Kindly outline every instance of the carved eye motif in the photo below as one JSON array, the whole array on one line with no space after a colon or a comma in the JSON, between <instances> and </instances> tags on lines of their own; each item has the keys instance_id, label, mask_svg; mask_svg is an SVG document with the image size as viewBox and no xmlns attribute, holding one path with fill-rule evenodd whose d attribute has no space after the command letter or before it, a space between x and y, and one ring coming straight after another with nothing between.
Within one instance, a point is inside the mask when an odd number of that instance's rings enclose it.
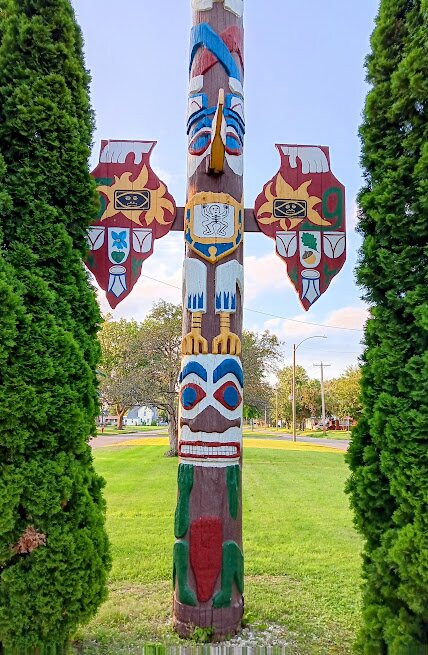
<instances>
[{"instance_id":1,"label":"carved eye motif","mask_svg":"<svg viewBox=\"0 0 428 655\"><path fill-rule=\"evenodd\" d=\"M195 136L190 143L189 147L189 151L190 155L199 156L206 152L211 142L212 135L210 131L199 131Z\"/></svg>"},{"instance_id":2,"label":"carved eye motif","mask_svg":"<svg viewBox=\"0 0 428 655\"><path fill-rule=\"evenodd\" d=\"M187 384L181 391L181 404L185 410L191 410L205 398L206 394L203 389L199 386L195 384Z\"/></svg>"},{"instance_id":3,"label":"carved eye motif","mask_svg":"<svg viewBox=\"0 0 428 655\"><path fill-rule=\"evenodd\" d=\"M215 399L228 410L235 410L241 404L242 400L241 394L236 386L233 382L227 382L218 389L214 395Z\"/></svg>"}]
</instances>

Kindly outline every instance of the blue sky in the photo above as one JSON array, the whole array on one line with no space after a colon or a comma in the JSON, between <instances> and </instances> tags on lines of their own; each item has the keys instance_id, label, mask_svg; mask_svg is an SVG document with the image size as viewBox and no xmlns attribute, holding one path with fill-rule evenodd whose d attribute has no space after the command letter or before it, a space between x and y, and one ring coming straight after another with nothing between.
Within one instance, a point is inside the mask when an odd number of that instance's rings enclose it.
<instances>
[{"instance_id":1,"label":"blue sky","mask_svg":"<svg viewBox=\"0 0 428 655\"><path fill-rule=\"evenodd\" d=\"M320 373L312 364L321 360L332 365L327 371L327 377L336 376L350 364L355 364L361 351L362 328L368 312L355 282L354 271L361 241L356 232L356 195L361 185L360 146L357 133L367 89L363 65L378 6L378 0L354 2L339 0L246 0L245 26L246 32L246 120L245 181L246 207L252 207L263 186L278 171L279 163L275 142L330 145L332 170L347 188L348 227L348 261L326 294L305 313L286 275L285 264L274 254L274 242L260 234L246 236L245 257L246 288L244 326L253 330L271 329L284 343L284 364L290 363L292 344L312 335L327 335L328 339L307 341L299 350L298 360L313 378ZM91 165L96 166L101 138L158 140L152 159L153 168L167 184L178 205L184 205L186 182L186 140L185 122L187 99L189 33L191 23L190 0L72 0L85 40L86 63L92 74L92 102L96 115L96 129ZM113 313L114 318L127 317L142 320L154 302L161 298L173 302L181 302L181 271L184 248L182 235L174 232L156 243L155 254L144 265L142 277L132 293ZM108 311L107 302L100 296L102 311Z\"/></svg>"}]
</instances>

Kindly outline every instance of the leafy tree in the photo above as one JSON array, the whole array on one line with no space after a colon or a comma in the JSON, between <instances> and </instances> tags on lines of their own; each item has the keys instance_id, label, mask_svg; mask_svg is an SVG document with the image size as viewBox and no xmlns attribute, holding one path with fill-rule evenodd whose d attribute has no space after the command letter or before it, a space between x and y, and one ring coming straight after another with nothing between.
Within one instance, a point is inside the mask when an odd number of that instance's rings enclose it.
<instances>
[{"instance_id":1,"label":"leafy tree","mask_svg":"<svg viewBox=\"0 0 428 655\"><path fill-rule=\"evenodd\" d=\"M100 394L103 402L113 409L117 416L117 426L120 431L123 427L123 418L127 411L141 402L142 398L141 384L142 354L139 348L140 344L138 337L140 327L136 322L123 319L114 322L109 315L103 324L99 334L102 353L102 357L99 368L101 373L100 380Z\"/></svg>"},{"instance_id":2,"label":"leafy tree","mask_svg":"<svg viewBox=\"0 0 428 655\"><path fill-rule=\"evenodd\" d=\"M333 415L342 418L349 416L355 419L358 419L362 411L360 386L361 382L361 368L358 366L351 366L346 369L344 374L338 378L332 379L325 382L326 405L329 412Z\"/></svg>"},{"instance_id":3,"label":"leafy tree","mask_svg":"<svg viewBox=\"0 0 428 655\"><path fill-rule=\"evenodd\" d=\"M245 382L244 393L244 417L250 419L264 414L266 408L272 406L272 390L267 378L276 371L277 364L281 356L280 343L277 336L266 331L262 333L244 330L242 338L242 358Z\"/></svg>"},{"instance_id":4,"label":"leafy tree","mask_svg":"<svg viewBox=\"0 0 428 655\"><path fill-rule=\"evenodd\" d=\"M427 510L428 478L427 418L428 414L428 157L427 100L428 96L427 5L422 0L382 0L372 41L372 51L367 63L369 81L372 87L367 99L362 131L365 185L360 194L361 217L360 228L364 241L357 277L373 310L366 329L362 377L363 416L354 432L348 459L352 472L348 485L357 527L365 538L363 615L364 623L359 642L360 651L368 655L389 655L425 653L428 645L428 514Z\"/></svg>"},{"instance_id":5,"label":"leafy tree","mask_svg":"<svg viewBox=\"0 0 428 655\"><path fill-rule=\"evenodd\" d=\"M146 318L141 324L123 319L115 323L108 316L100 333L100 341L102 350L101 373L101 396L106 403L114 408L118 416L118 427L122 429L124 414L135 405L150 405L159 409L167 418L169 427L170 453L176 456L178 451L178 380L181 362L182 318L182 307L161 300L152 309Z\"/></svg>"},{"instance_id":6,"label":"leafy tree","mask_svg":"<svg viewBox=\"0 0 428 655\"><path fill-rule=\"evenodd\" d=\"M304 420L320 412L321 400L321 396L320 383L316 380L309 379L306 371L302 366L296 365L296 418L297 422L303 425ZM278 375L278 400L279 418L286 422L287 426L291 426L292 420L292 403L291 399L292 389L292 366L287 366L280 371Z\"/></svg>"},{"instance_id":7,"label":"leafy tree","mask_svg":"<svg viewBox=\"0 0 428 655\"><path fill-rule=\"evenodd\" d=\"M0 150L8 170L0 189L0 221L3 238L0 291L11 313L0 320L1 338L0 405L0 651L35 655L47 652L64 653L71 635L79 624L90 619L106 596L106 578L110 563L108 543L104 527L103 481L95 473L88 441L95 432L95 418L98 412L96 369L99 353L96 337L100 315L81 260L86 253L85 232L95 212L94 189L87 167L93 125L88 96L88 76L84 68L81 37L69 0L2 0L0 7Z\"/></svg>"},{"instance_id":8,"label":"leafy tree","mask_svg":"<svg viewBox=\"0 0 428 655\"><path fill-rule=\"evenodd\" d=\"M178 379L181 365L182 321L182 307L161 300L153 308L142 324L139 336L139 348L144 361L144 368L141 383L142 394L148 404L156 407L167 414L168 418L170 450L169 454L175 457L178 453Z\"/></svg>"}]
</instances>

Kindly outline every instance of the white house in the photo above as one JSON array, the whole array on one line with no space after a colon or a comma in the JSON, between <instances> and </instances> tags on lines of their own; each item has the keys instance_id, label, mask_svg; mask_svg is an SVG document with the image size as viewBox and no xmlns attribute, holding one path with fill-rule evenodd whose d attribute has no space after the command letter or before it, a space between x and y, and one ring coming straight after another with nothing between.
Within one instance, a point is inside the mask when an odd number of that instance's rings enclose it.
<instances>
[{"instance_id":1,"label":"white house","mask_svg":"<svg viewBox=\"0 0 428 655\"><path fill-rule=\"evenodd\" d=\"M147 406L137 406L128 411L127 415L124 418L124 426L149 426L153 424L158 422L158 413L156 408Z\"/></svg>"}]
</instances>

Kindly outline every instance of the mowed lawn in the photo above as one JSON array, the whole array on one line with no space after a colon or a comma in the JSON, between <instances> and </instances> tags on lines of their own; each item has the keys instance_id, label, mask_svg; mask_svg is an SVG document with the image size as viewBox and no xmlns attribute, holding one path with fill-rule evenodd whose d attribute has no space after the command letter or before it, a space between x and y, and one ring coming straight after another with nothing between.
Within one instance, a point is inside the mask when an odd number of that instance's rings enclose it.
<instances>
[{"instance_id":1,"label":"mowed lawn","mask_svg":"<svg viewBox=\"0 0 428 655\"><path fill-rule=\"evenodd\" d=\"M353 528L351 515L343 489L348 473L342 452L301 450L246 447L243 479L246 619L255 631L262 631L271 624L283 626L284 642L289 643L286 652L297 655L349 654L359 621L360 581L359 577L361 542ZM101 448L94 452L97 469L107 480L108 529L112 545L113 564L109 598L93 621L79 632L76 642L78 653L139 653L143 645L149 643L178 643L178 639L171 630L173 515L175 511L177 460L164 458L165 446L140 445L131 447Z\"/></svg>"}]
</instances>

